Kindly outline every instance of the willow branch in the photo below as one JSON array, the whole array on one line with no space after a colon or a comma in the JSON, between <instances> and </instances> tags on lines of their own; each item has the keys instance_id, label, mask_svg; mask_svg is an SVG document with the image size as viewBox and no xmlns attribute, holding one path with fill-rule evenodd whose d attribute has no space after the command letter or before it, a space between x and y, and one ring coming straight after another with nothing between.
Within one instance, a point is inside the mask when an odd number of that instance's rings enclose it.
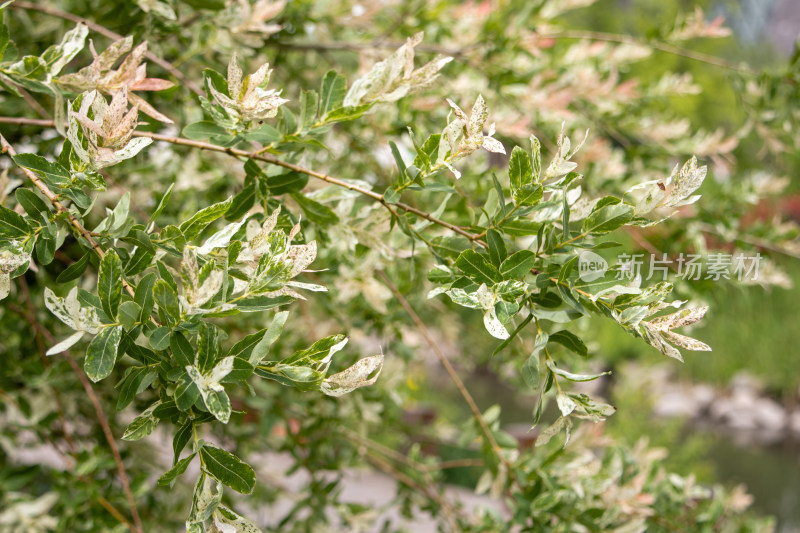
<instances>
[{"instance_id":1,"label":"willow branch","mask_svg":"<svg viewBox=\"0 0 800 533\"><path fill-rule=\"evenodd\" d=\"M24 167L20 167L23 172L48 200L58 213L64 215L76 231L88 242L90 246L101 259L105 256L105 252L89 231L81 223L59 200L57 195L51 191L47 185L43 182L30 170ZM0 148L12 157L17 155L12 145L0 133ZM126 281L122 279L123 286L130 296L134 297L135 293L134 288ZM52 120L48 124L53 125Z\"/></svg>"},{"instance_id":2,"label":"willow branch","mask_svg":"<svg viewBox=\"0 0 800 533\"><path fill-rule=\"evenodd\" d=\"M237 157L249 158L285 168L346 189L353 191L377 201L394 214L394 207L425 219L435 224L446 228L465 237L480 246L487 247L486 243L482 240L480 235L469 232L461 227L435 217L428 213L403 202L391 203L385 200L383 195L347 182L335 177L298 165L284 161L270 154L258 154L235 148L228 148L201 141L192 140L185 138L141 131L136 131L133 136L149 138L158 141L226 154ZM11 117L0 117L0 123L54 127L53 121ZM25 171L29 176L41 183L30 171Z\"/></svg>"},{"instance_id":3,"label":"willow branch","mask_svg":"<svg viewBox=\"0 0 800 533\"><path fill-rule=\"evenodd\" d=\"M498 459L505 467L509 475L521 489L521 484L514 471L513 466L503 453L498 443L471 394L445 354L441 349L422 320L402 294L383 271L377 270L377 274L384 282L404 309L412 319L448 374L468 406L486 439Z\"/></svg>"},{"instance_id":4,"label":"willow branch","mask_svg":"<svg viewBox=\"0 0 800 533\"><path fill-rule=\"evenodd\" d=\"M85 25L91 30L112 40L116 41L124 38L123 36L103 26L85 18L45 5L20 0L12 3L7 7L40 12L49 15ZM193 81L187 77L179 70L167 61L148 51L145 55L147 59L156 64L172 75L196 94L201 96L204 94L200 87Z\"/></svg>"}]
</instances>

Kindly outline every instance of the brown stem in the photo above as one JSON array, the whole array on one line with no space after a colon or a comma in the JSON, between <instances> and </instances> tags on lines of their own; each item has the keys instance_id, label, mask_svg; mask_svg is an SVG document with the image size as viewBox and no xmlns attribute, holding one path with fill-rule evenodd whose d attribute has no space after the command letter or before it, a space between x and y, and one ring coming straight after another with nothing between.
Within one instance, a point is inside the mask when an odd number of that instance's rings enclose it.
<instances>
[{"instance_id":1,"label":"brown stem","mask_svg":"<svg viewBox=\"0 0 800 533\"><path fill-rule=\"evenodd\" d=\"M458 389L471 411L482 432L499 460L505 467L509 475L520 489L521 485L514 470L513 466L503 454L501 449L472 396L445 354L438 345L420 317L413 309L403 295L382 270L376 270L377 274L384 282L404 309L410 316Z\"/></svg>"},{"instance_id":2,"label":"brown stem","mask_svg":"<svg viewBox=\"0 0 800 533\"><path fill-rule=\"evenodd\" d=\"M143 533L142 523L136 507L134 497L130 485L130 481L115 439L98 398L95 393L91 384L88 379L67 350L63 354L68 363L77 375L83 386L93 405L97 419L100 424L107 442L113 454L126 498L129 504L134 523L138 532Z\"/></svg>"},{"instance_id":3,"label":"brown stem","mask_svg":"<svg viewBox=\"0 0 800 533\"><path fill-rule=\"evenodd\" d=\"M285 168L356 192L377 201L394 214L393 207L399 208L457 233L484 247L488 246L480 237L458 226L437 218L424 211L402 202L392 203L387 202L382 194L351 184L329 175L291 163L283 161L272 155L254 153L239 149L222 147L210 143L172 136L140 131L136 131L133 136L150 138L154 140L228 154L233 156L250 158ZM0 117L0 123L12 124L33 125L52 128L55 124L51 121L11 117Z\"/></svg>"},{"instance_id":4,"label":"brown stem","mask_svg":"<svg viewBox=\"0 0 800 533\"><path fill-rule=\"evenodd\" d=\"M382 457L374 454L367 454L366 457L368 461L407 486L424 495L439 505L453 532L458 532L462 531L453 512L451 505L440 496L431 485L426 486L396 468Z\"/></svg>"},{"instance_id":5,"label":"brown stem","mask_svg":"<svg viewBox=\"0 0 800 533\"><path fill-rule=\"evenodd\" d=\"M64 436L71 453L75 453L76 449L70 428L69 427L66 418L62 400L60 395L55 387L50 386L50 388L55 400L58 414ZM21 308L18 312L23 316L27 315L27 319L30 323L37 322L34 308L27 281L23 275L19 279L19 284L23 298L26 304L26 313ZM42 333L38 329L34 327L34 334L37 347L43 365L45 369L49 368L49 361L47 357Z\"/></svg>"},{"instance_id":6,"label":"brown stem","mask_svg":"<svg viewBox=\"0 0 800 533\"><path fill-rule=\"evenodd\" d=\"M239 157L247 157L285 168L359 193L375 200L391 211L391 206L396 207L456 232L471 240L476 241L476 236L458 226L436 218L426 212L401 202L391 204L385 200L382 194L357 186L323 173L281 160L275 156L264 154L257 154L243 150L218 146L214 144L177 137L137 131L134 136L145 137L178 145L190 146L206 150L220 152Z\"/></svg>"},{"instance_id":7,"label":"brown stem","mask_svg":"<svg viewBox=\"0 0 800 533\"><path fill-rule=\"evenodd\" d=\"M20 0L9 4L9 8L37 11L48 15L57 17L80 24L85 24L89 29L110 39L116 41L124 38L123 36L112 31L105 27L85 18L51 7L36 3ZM156 64L171 74L195 93L201 97L204 93L200 87L167 61L162 59L148 51L145 55L147 59Z\"/></svg>"}]
</instances>

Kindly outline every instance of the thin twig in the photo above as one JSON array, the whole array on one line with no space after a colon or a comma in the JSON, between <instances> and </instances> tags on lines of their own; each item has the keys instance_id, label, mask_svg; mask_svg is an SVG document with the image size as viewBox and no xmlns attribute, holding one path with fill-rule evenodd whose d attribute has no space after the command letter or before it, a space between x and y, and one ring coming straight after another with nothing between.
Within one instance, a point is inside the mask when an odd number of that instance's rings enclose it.
<instances>
[{"instance_id":1,"label":"thin twig","mask_svg":"<svg viewBox=\"0 0 800 533\"><path fill-rule=\"evenodd\" d=\"M101 404L88 379L67 350L61 353L79 379L94 408L97 419L102 429L115 461L126 498L130 507L135 527L130 527L130 522L124 520L133 533L144 533L142 525L130 486L129 478L116 442L107 419L104 414ZM21 312L22 315L36 331L47 339L51 344L57 341L51 332L39 323L34 314L27 312ZM119 515L118 511L115 516Z\"/></svg>"},{"instance_id":2,"label":"thin twig","mask_svg":"<svg viewBox=\"0 0 800 533\"><path fill-rule=\"evenodd\" d=\"M8 5L9 8L37 11L48 15L57 17L80 24L85 24L89 29L110 39L116 41L124 38L123 36L114 32L103 26L85 18L51 7L26 1L19 0ZM200 87L167 61L160 58L151 52L147 51L145 55L147 59L156 64L171 74L196 94L200 96L204 94Z\"/></svg>"},{"instance_id":3,"label":"thin twig","mask_svg":"<svg viewBox=\"0 0 800 533\"><path fill-rule=\"evenodd\" d=\"M631 35L615 34L602 32L578 30L565 30L551 33L538 34L540 38L565 39L578 39L642 45L656 50L731 70L753 75L758 73L746 65L733 63L712 55L697 52L666 43L649 40Z\"/></svg>"},{"instance_id":4,"label":"thin twig","mask_svg":"<svg viewBox=\"0 0 800 533\"><path fill-rule=\"evenodd\" d=\"M404 309L410 316L458 389L471 411L482 432L499 460L505 467L509 475L521 489L521 485L510 461L506 458L472 396L450 362L421 319L413 309L403 295L382 270L376 270L377 274L384 282Z\"/></svg>"},{"instance_id":5,"label":"thin twig","mask_svg":"<svg viewBox=\"0 0 800 533\"><path fill-rule=\"evenodd\" d=\"M313 51L323 53L336 50L357 52L366 50L387 49L397 49L406 43L387 41L374 41L365 43L331 42L324 43L276 42L267 44L273 44L282 49L304 51ZM473 45L457 49L433 45L423 45L421 44L414 47L415 52L439 54L460 58L464 57L466 54L465 50L477 47L477 45Z\"/></svg>"},{"instance_id":6,"label":"thin twig","mask_svg":"<svg viewBox=\"0 0 800 533\"><path fill-rule=\"evenodd\" d=\"M52 117L30 93L21 86L15 83L14 84L15 88L20 94L26 102L38 115L44 119L52 119Z\"/></svg>"},{"instance_id":7,"label":"thin twig","mask_svg":"<svg viewBox=\"0 0 800 533\"><path fill-rule=\"evenodd\" d=\"M800 253L779 246L763 239L747 235L737 234L732 240L739 240L760 248L785 255L793 258L800 259ZM702 232L719 236L726 239L731 237L710 224L702 223L696 226Z\"/></svg>"},{"instance_id":8,"label":"thin twig","mask_svg":"<svg viewBox=\"0 0 800 533\"><path fill-rule=\"evenodd\" d=\"M114 436L107 419L104 414L101 404L88 379L68 351L64 351L63 355L78 377L82 384L85 391L93 405L97 419L100 424L115 461L126 498L129 504L134 523L138 532L143 533L142 523L136 506L135 501L130 485L130 481Z\"/></svg>"},{"instance_id":9,"label":"thin twig","mask_svg":"<svg viewBox=\"0 0 800 533\"><path fill-rule=\"evenodd\" d=\"M432 486L426 486L396 468L382 457L378 455L368 453L366 457L368 461L407 486L426 496L431 500L435 501L439 505L453 532L458 532L462 531L454 514L451 504L442 498L435 490Z\"/></svg>"}]
</instances>

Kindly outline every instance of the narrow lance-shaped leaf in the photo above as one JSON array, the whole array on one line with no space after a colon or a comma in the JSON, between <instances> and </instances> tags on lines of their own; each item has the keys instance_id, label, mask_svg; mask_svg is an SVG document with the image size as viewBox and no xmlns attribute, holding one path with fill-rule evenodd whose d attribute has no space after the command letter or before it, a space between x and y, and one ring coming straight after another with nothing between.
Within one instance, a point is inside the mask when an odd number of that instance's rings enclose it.
<instances>
[{"instance_id":1,"label":"narrow lance-shaped leaf","mask_svg":"<svg viewBox=\"0 0 800 533\"><path fill-rule=\"evenodd\" d=\"M121 261L115 250L109 249L105 254L100 263L98 278L98 294L101 301L102 309L111 320L115 320L118 312L123 287L122 280L122 272Z\"/></svg>"},{"instance_id":2,"label":"narrow lance-shaped leaf","mask_svg":"<svg viewBox=\"0 0 800 533\"><path fill-rule=\"evenodd\" d=\"M122 325L103 327L99 333L89 344L86 357L84 364L84 369L88 377L95 382L102 380L112 372L116 359L119 345L122 335L123 328Z\"/></svg>"},{"instance_id":3,"label":"narrow lance-shaped leaf","mask_svg":"<svg viewBox=\"0 0 800 533\"><path fill-rule=\"evenodd\" d=\"M252 468L246 463L234 455L222 449L206 443L200 450L200 456L205 470L216 479L231 488L243 494L249 494L254 490L256 476Z\"/></svg>"}]
</instances>

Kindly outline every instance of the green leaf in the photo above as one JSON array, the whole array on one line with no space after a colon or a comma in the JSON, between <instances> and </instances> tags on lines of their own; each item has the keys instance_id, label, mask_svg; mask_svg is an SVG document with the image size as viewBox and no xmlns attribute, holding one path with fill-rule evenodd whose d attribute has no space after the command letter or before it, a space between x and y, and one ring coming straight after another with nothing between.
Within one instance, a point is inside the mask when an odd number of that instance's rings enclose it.
<instances>
[{"instance_id":1,"label":"green leaf","mask_svg":"<svg viewBox=\"0 0 800 533\"><path fill-rule=\"evenodd\" d=\"M145 367L131 367L117 386L120 390L116 406L117 411L124 409L135 397L142 389L146 377L151 376L153 379L157 376Z\"/></svg>"},{"instance_id":2,"label":"green leaf","mask_svg":"<svg viewBox=\"0 0 800 533\"><path fill-rule=\"evenodd\" d=\"M486 234L490 258L493 265L500 268L501 263L507 258L507 252L505 244L501 235L496 229L489 229Z\"/></svg>"},{"instance_id":3,"label":"green leaf","mask_svg":"<svg viewBox=\"0 0 800 533\"><path fill-rule=\"evenodd\" d=\"M525 150L518 146L515 146L512 151L509 164L509 176L512 189L515 193L523 186L532 183L533 177L533 172L529 155Z\"/></svg>"},{"instance_id":4,"label":"green leaf","mask_svg":"<svg viewBox=\"0 0 800 533\"><path fill-rule=\"evenodd\" d=\"M210 224L224 215L230 207L232 202L232 197L226 200L212 205L203 209L197 213L188 220L182 223L179 228L183 233L187 241L193 240Z\"/></svg>"},{"instance_id":5,"label":"green leaf","mask_svg":"<svg viewBox=\"0 0 800 533\"><path fill-rule=\"evenodd\" d=\"M257 192L257 181L251 178L245 181L244 189L233 197L230 208L225 214L225 219L230 221L237 220L243 216L254 206Z\"/></svg>"},{"instance_id":6,"label":"green leaf","mask_svg":"<svg viewBox=\"0 0 800 533\"><path fill-rule=\"evenodd\" d=\"M292 302L295 300L292 296L282 295L276 297L256 296L245 298L237 302L237 308L242 312L257 312L272 309Z\"/></svg>"},{"instance_id":7,"label":"green leaf","mask_svg":"<svg viewBox=\"0 0 800 533\"><path fill-rule=\"evenodd\" d=\"M281 361L283 363L289 365L302 364L321 364L326 358L329 362L331 356L342 349L348 341L344 335L338 334L326 337L317 341L307 348L296 352Z\"/></svg>"},{"instance_id":8,"label":"green leaf","mask_svg":"<svg viewBox=\"0 0 800 533\"><path fill-rule=\"evenodd\" d=\"M60 284L69 282L81 276L88 266L92 252L86 252L79 260L71 264L62 272L57 276L56 282Z\"/></svg>"},{"instance_id":9,"label":"green leaf","mask_svg":"<svg viewBox=\"0 0 800 533\"><path fill-rule=\"evenodd\" d=\"M69 171L59 164L51 162L38 155L29 153L15 155L12 159L18 165L33 171L44 180L47 185L53 188L69 187L71 184L71 175Z\"/></svg>"},{"instance_id":10,"label":"green leaf","mask_svg":"<svg viewBox=\"0 0 800 533\"><path fill-rule=\"evenodd\" d=\"M273 127L267 124L263 124L258 128L245 133L243 136L247 140L265 145L276 143L283 139L283 134Z\"/></svg>"},{"instance_id":11,"label":"green leaf","mask_svg":"<svg viewBox=\"0 0 800 533\"><path fill-rule=\"evenodd\" d=\"M225 8L225 0L181 0L186 4L197 9L205 9L215 11L221 10Z\"/></svg>"},{"instance_id":12,"label":"green leaf","mask_svg":"<svg viewBox=\"0 0 800 533\"><path fill-rule=\"evenodd\" d=\"M149 273L140 280L136 287L134 295L134 301L141 307L140 322L145 322L149 320L154 304L154 298L153 294L154 290L154 285L157 279L156 273Z\"/></svg>"},{"instance_id":13,"label":"green leaf","mask_svg":"<svg viewBox=\"0 0 800 533\"><path fill-rule=\"evenodd\" d=\"M173 322L179 320L180 316L180 308L176 293L170 285L170 284L160 278L154 285L153 290L154 299L160 310L164 312Z\"/></svg>"},{"instance_id":14,"label":"green leaf","mask_svg":"<svg viewBox=\"0 0 800 533\"><path fill-rule=\"evenodd\" d=\"M200 370L204 372L212 368L218 359L221 330L216 326L207 322L202 322L200 328L198 339L197 359Z\"/></svg>"},{"instance_id":15,"label":"green leaf","mask_svg":"<svg viewBox=\"0 0 800 533\"><path fill-rule=\"evenodd\" d=\"M255 366L259 364L266 356L270 348L279 337L283 329L285 323L288 317L288 311L284 311L275 314L273 320L261 339L252 349L252 351L247 358L250 363Z\"/></svg>"},{"instance_id":16,"label":"green leaf","mask_svg":"<svg viewBox=\"0 0 800 533\"><path fill-rule=\"evenodd\" d=\"M371 104L366 104L353 107L342 107L332 110L326 115L325 120L327 123L354 120L360 117L372 107Z\"/></svg>"},{"instance_id":17,"label":"green leaf","mask_svg":"<svg viewBox=\"0 0 800 533\"><path fill-rule=\"evenodd\" d=\"M343 102L346 91L346 78L340 75L331 69L326 74L322 80L320 89L319 108L319 115L323 118L331 111L342 107Z\"/></svg>"},{"instance_id":18,"label":"green leaf","mask_svg":"<svg viewBox=\"0 0 800 533\"><path fill-rule=\"evenodd\" d=\"M487 260L486 256L472 250L466 250L460 254L456 260L456 264L463 272L477 283L485 283L490 285L504 281L498 269Z\"/></svg>"},{"instance_id":19,"label":"green leaf","mask_svg":"<svg viewBox=\"0 0 800 533\"><path fill-rule=\"evenodd\" d=\"M339 219L335 212L328 207L307 197L300 193L294 193L290 195L298 204L309 219L316 224L325 225L330 225L338 223Z\"/></svg>"},{"instance_id":20,"label":"green leaf","mask_svg":"<svg viewBox=\"0 0 800 533\"><path fill-rule=\"evenodd\" d=\"M31 231L31 229L23 217L10 209L0 206L0 237L6 237L12 239L21 239L28 235Z\"/></svg>"},{"instance_id":21,"label":"green leaf","mask_svg":"<svg viewBox=\"0 0 800 533\"><path fill-rule=\"evenodd\" d=\"M159 423L159 419L154 416L153 412L161 402L157 401L133 420L128 426L123 434L122 439L128 441L134 441L142 439L151 433Z\"/></svg>"},{"instance_id":22,"label":"green leaf","mask_svg":"<svg viewBox=\"0 0 800 533\"><path fill-rule=\"evenodd\" d=\"M56 248L56 239L43 236L40 236L35 245L35 249L38 262L42 265L48 265L53 261ZM46 236L46 231L42 233Z\"/></svg>"},{"instance_id":23,"label":"green leaf","mask_svg":"<svg viewBox=\"0 0 800 533\"><path fill-rule=\"evenodd\" d=\"M50 214L50 209L47 202L38 195L33 190L26 188L18 188L15 192L15 196L18 202L23 208L29 216L36 220L40 220L40 214L45 213L48 217Z\"/></svg>"},{"instance_id":24,"label":"green leaf","mask_svg":"<svg viewBox=\"0 0 800 533\"><path fill-rule=\"evenodd\" d=\"M519 206L531 206L536 204L543 198L543 189L541 185L535 184L526 184L513 193L515 204Z\"/></svg>"},{"instance_id":25,"label":"green leaf","mask_svg":"<svg viewBox=\"0 0 800 533\"><path fill-rule=\"evenodd\" d=\"M470 241L464 237L458 236L440 236L438 237L434 237L431 241L432 248L440 257L455 259L462 252L470 248Z\"/></svg>"},{"instance_id":26,"label":"green leaf","mask_svg":"<svg viewBox=\"0 0 800 533\"><path fill-rule=\"evenodd\" d=\"M8 29L5 24L3 20L3 11L4 10L0 9L0 60L3 59L10 40L9 35Z\"/></svg>"},{"instance_id":27,"label":"green leaf","mask_svg":"<svg viewBox=\"0 0 800 533\"><path fill-rule=\"evenodd\" d=\"M301 191L306 185L309 179L308 175L293 171L288 173L267 177L265 181L271 195L276 196L288 193L293 193Z\"/></svg>"},{"instance_id":28,"label":"green leaf","mask_svg":"<svg viewBox=\"0 0 800 533\"><path fill-rule=\"evenodd\" d=\"M186 411L192 407L200 396L199 390L197 386L188 374L183 374L180 382L176 387L174 395L174 399L178 408L183 411Z\"/></svg>"},{"instance_id":29,"label":"green leaf","mask_svg":"<svg viewBox=\"0 0 800 533\"><path fill-rule=\"evenodd\" d=\"M119 308L119 315L118 317L120 322L126 331L130 331L139 322L141 314L141 309L138 304L133 301L126 301L121 304Z\"/></svg>"},{"instance_id":30,"label":"green leaf","mask_svg":"<svg viewBox=\"0 0 800 533\"><path fill-rule=\"evenodd\" d=\"M133 244L146 250L155 256L156 250L151 241L149 234L141 229L137 228L131 230L122 240L128 243Z\"/></svg>"},{"instance_id":31,"label":"green leaf","mask_svg":"<svg viewBox=\"0 0 800 533\"><path fill-rule=\"evenodd\" d=\"M168 203L171 196L174 185L174 183L169 186L169 187L159 201L155 209L148 219L148 226L155 221L165 208Z\"/></svg>"},{"instance_id":32,"label":"green leaf","mask_svg":"<svg viewBox=\"0 0 800 533\"><path fill-rule=\"evenodd\" d=\"M171 484L176 478L184 473L197 454L196 452L179 461L169 470L159 477L157 484L162 486Z\"/></svg>"},{"instance_id":33,"label":"green leaf","mask_svg":"<svg viewBox=\"0 0 800 533\"><path fill-rule=\"evenodd\" d=\"M536 254L529 250L521 250L516 252L503 261L500 266L500 272L503 278L507 280L515 279L519 279L531 271L537 259Z\"/></svg>"},{"instance_id":34,"label":"green leaf","mask_svg":"<svg viewBox=\"0 0 800 533\"><path fill-rule=\"evenodd\" d=\"M134 276L144 271L151 265L156 253L148 251L145 247L138 247L134 253L126 263L124 270L125 275L130 276Z\"/></svg>"},{"instance_id":35,"label":"green leaf","mask_svg":"<svg viewBox=\"0 0 800 533\"><path fill-rule=\"evenodd\" d=\"M116 359L119 345L122 335L123 329L121 325L116 326L110 326L102 328L99 333L90 343L87 349L87 353L84 365L84 369L87 375L93 382L97 382L105 378L112 372Z\"/></svg>"},{"instance_id":36,"label":"green leaf","mask_svg":"<svg viewBox=\"0 0 800 533\"><path fill-rule=\"evenodd\" d=\"M307 131L309 129L313 126L317 115L318 107L318 96L315 90L304 90L302 94L301 104L302 106L299 122L300 124L301 132Z\"/></svg>"},{"instance_id":37,"label":"green leaf","mask_svg":"<svg viewBox=\"0 0 800 533\"><path fill-rule=\"evenodd\" d=\"M114 249L108 249L100 263L98 277L98 294L101 301L102 309L111 320L115 320L117 315L123 289L122 280L122 271L121 262L119 257Z\"/></svg>"},{"instance_id":38,"label":"green leaf","mask_svg":"<svg viewBox=\"0 0 800 533\"><path fill-rule=\"evenodd\" d=\"M551 334L550 335L549 339L562 345L574 352L584 357L588 355L588 351L586 346L581 339L571 332L567 330L561 330Z\"/></svg>"},{"instance_id":39,"label":"green leaf","mask_svg":"<svg viewBox=\"0 0 800 533\"><path fill-rule=\"evenodd\" d=\"M192 438L194 430L194 425L191 419L189 419L177 430L173 439L173 464L177 463L182 451L186 445Z\"/></svg>"},{"instance_id":40,"label":"green leaf","mask_svg":"<svg viewBox=\"0 0 800 533\"><path fill-rule=\"evenodd\" d=\"M170 335L169 344L173 356L178 365L182 368L195 364L195 351L188 340L182 332L176 331Z\"/></svg>"},{"instance_id":41,"label":"green leaf","mask_svg":"<svg viewBox=\"0 0 800 533\"><path fill-rule=\"evenodd\" d=\"M583 227L583 233L590 234L604 234L614 230L622 226L633 218L633 209L629 205L622 203L612 205L606 205L594 211L584 220Z\"/></svg>"},{"instance_id":42,"label":"green leaf","mask_svg":"<svg viewBox=\"0 0 800 533\"><path fill-rule=\"evenodd\" d=\"M538 350L531 354L522 366L522 374L523 380L530 389L534 391L538 390L540 383L539 358Z\"/></svg>"},{"instance_id":43,"label":"green leaf","mask_svg":"<svg viewBox=\"0 0 800 533\"><path fill-rule=\"evenodd\" d=\"M206 443L200 450L201 459L203 466L207 473L227 486L243 494L249 494L254 490L256 476L252 468L247 464L234 455L222 449Z\"/></svg>"},{"instance_id":44,"label":"green leaf","mask_svg":"<svg viewBox=\"0 0 800 533\"><path fill-rule=\"evenodd\" d=\"M183 130L183 136L193 140L206 140L216 136L223 136L229 133L223 128L210 121L200 121L187 125Z\"/></svg>"}]
</instances>

